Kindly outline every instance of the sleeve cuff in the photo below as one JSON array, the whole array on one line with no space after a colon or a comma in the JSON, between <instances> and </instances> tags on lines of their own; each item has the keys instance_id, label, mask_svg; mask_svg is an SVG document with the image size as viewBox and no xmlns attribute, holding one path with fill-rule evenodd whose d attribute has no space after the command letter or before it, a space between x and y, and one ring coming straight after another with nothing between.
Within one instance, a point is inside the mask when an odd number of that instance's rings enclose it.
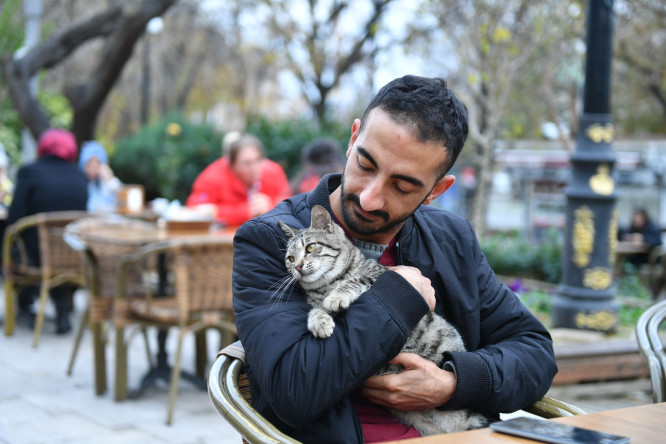
<instances>
[{"instance_id":1,"label":"sleeve cuff","mask_svg":"<svg viewBox=\"0 0 666 444\"><path fill-rule=\"evenodd\" d=\"M482 411L490 396L492 385L492 381L490 372L485 362L478 354L471 352L450 352L445 355L446 361L444 367L448 364L453 370L456 375L457 383L457 387L451 399L444 405L439 408L442 410L453 410L467 408L478 411Z\"/></svg>"},{"instance_id":2,"label":"sleeve cuff","mask_svg":"<svg viewBox=\"0 0 666 444\"><path fill-rule=\"evenodd\" d=\"M423 298L414 287L409 284L407 280L394 271L388 270L381 275L369 291L373 293L383 304L388 310L407 336L418 323L429 311L429 307Z\"/></svg>"}]
</instances>

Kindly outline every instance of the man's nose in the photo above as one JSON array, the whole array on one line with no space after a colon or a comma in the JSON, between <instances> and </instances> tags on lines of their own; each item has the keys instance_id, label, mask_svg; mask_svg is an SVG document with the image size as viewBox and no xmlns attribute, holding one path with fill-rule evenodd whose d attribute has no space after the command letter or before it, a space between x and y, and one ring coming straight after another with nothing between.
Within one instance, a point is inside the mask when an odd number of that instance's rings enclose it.
<instances>
[{"instance_id":1,"label":"man's nose","mask_svg":"<svg viewBox=\"0 0 666 444\"><path fill-rule=\"evenodd\" d=\"M383 209L385 201L382 191L382 186L377 179L372 181L373 182L368 183L360 194L359 198L361 206L363 210L369 212Z\"/></svg>"}]
</instances>

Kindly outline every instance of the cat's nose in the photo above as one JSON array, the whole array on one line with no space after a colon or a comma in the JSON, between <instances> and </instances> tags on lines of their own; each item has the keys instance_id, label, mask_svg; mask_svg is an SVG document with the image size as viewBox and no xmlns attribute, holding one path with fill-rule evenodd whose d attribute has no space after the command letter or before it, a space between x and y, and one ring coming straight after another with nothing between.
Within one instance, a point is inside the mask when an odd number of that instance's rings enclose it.
<instances>
[{"instance_id":1,"label":"cat's nose","mask_svg":"<svg viewBox=\"0 0 666 444\"><path fill-rule=\"evenodd\" d=\"M303 264L301 263L295 266L295 268L296 270L300 272L302 270Z\"/></svg>"}]
</instances>

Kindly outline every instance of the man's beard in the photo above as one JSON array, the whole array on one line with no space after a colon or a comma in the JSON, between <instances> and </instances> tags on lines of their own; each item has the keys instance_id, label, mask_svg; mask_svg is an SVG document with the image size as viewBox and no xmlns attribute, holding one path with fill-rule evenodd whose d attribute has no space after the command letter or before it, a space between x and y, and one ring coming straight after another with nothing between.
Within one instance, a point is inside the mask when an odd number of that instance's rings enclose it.
<instances>
[{"instance_id":1,"label":"man's beard","mask_svg":"<svg viewBox=\"0 0 666 444\"><path fill-rule=\"evenodd\" d=\"M367 212L380 218L385 222L379 225L375 225L377 222L371 221L354 211L355 206L361 207L360 198L354 194L347 194L345 190L345 178L343 173L341 184L341 189L340 198L343 220L348 229L357 234L363 236L367 236L389 232L406 221L416 210L418 206L413 210L400 215L397 218L391 219L389 214L385 211L379 210ZM354 206L347 206L348 203L353 203Z\"/></svg>"}]
</instances>

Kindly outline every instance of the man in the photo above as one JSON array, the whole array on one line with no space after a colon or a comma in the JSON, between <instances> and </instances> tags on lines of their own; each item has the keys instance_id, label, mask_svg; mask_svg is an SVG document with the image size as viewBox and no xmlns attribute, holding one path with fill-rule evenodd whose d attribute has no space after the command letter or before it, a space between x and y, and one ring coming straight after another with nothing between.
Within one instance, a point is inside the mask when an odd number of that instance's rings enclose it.
<instances>
[{"instance_id":1,"label":"man","mask_svg":"<svg viewBox=\"0 0 666 444\"><path fill-rule=\"evenodd\" d=\"M245 348L254 406L283 432L306 442L367 442L414 437L414 430L392 422L383 406L406 410L469 408L492 416L530 406L547 392L556 370L550 335L508 288L499 282L485 260L470 224L459 216L426 205L450 188L456 178L446 174L456 159L467 137L467 110L442 80L408 76L393 81L379 91L361 118L354 121L343 175L326 175L314 191L285 200L272 211L243 225L236 234L234 248L234 307L238 333ZM382 252L379 262L393 266L337 320L333 336L317 340L307 329L308 305L299 286L284 288L287 277L283 256L286 240L276 221L297 227L309 227L311 207L322 204L365 253ZM399 353L411 330L429 310L443 315L460 331L469 352L448 353L444 369L414 354ZM404 365L405 371L397 375L372 376L387 360Z\"/></svg>"},{"instance_id":2,"label":"man","mask_svg":"<svg viewBox=\"0 0 666 444\"><path fill-rule=\"evenodd\" d=\"M265 158L263 146L257 137L246 135L235 139L225 147L225 156L212 163L202 171L193 184L191 193L186 202L187 207L196 207L202 205L213 205L218 223L228 226L239 226L249 219L267 212L283 199L289 196L289 187L287 178L282 168L277 163Z\"/></svg>"}]
</instances>

